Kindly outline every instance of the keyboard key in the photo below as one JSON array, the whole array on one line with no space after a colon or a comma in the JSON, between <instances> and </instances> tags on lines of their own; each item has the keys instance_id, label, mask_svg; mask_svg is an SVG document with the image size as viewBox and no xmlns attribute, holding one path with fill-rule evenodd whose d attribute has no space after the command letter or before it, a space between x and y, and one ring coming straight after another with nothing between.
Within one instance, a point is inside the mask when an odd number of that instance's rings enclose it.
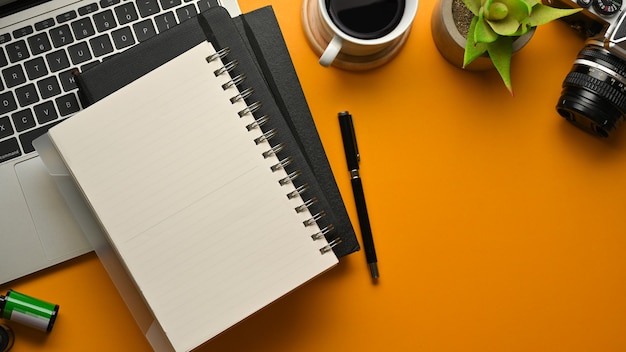
<instances>
[{"instance_id":1,"label":"keyboard key","mask_svg":"<svg viewBox=\"0 0 626 352\"><path fill-rule=\"evenodd\" d=\"M3 44L8 42L11 41L11 35L8 33L4 33L0 34L0 44Z\"/></svg>"},{"instance_id":2,"label":"keyboard key","mask_svg":"<svg viewBox=\"0 0 626 352\"><path fill-rule=\"evenodd\" d=\"M142 18L158 13L160 10L158 2L158 0L138 0L137 2L137 6L139 10L139 12Z\"/></svg>"},{"instance_id":3,"label":"keyboard key","mask_svg":"<svg viewBox=\"0 0 626 352\"><path fill-rule=\"evenodd\" d=\"M64 50L59 50L46 55L46 60L52 72L55 72L70 67L70 63L68 58Z\"/></svg>"},{"instance_id":4,"label":"keyboard key","mask_svg":"<svg viewBox=\"0 0 626 352\"><path fill-rule=\"evenodd\" d=\"M40 100L36 89L34 84L31 83L24 86L20 87L15 90L15 94L21 107L24 107L35 103Z\"/></svg>"},{"instance_id":5,"label":"keyboard key","mask_svg":"<svg viewBox=\"0 0 626 352\"><path fill-rule=\"evenodd\" d=\"M175 7L181 4L182 3L181 0L160 0L161 6L164 9L162 10L167 10L171 8Z\"/></svg>"},{"instance_id":6,"label":"keyboard key","mask_svg":"<svg viewBox=\"0 0 626 352\"><path fill-rule=\"evenodd\" d=\"M56 48L73 43L74 39L69 26L66 24L61 26L57 27L50 31L50 35L54 46Z\"/></svg>"},{"instance_id":7,"label":"keyboard key","mask_svg":"<svg viewBox=\"0 0 626 352\"><path fill-rule=\"evenodd\" d=\"M61 94L61 88L57 79L54 75L44 79L37 82L37 86L41 94L42 99L46 99Z\"/></svg>"},{"instance_id":8,"label":"keyboard key","mask_svg":"<svg viewBox=\"0 0 626 352\"><path fill-rule=\"evenodd\" d=\"M121 0L100 0L99 5L103 8L115 5L121 2L119 1Z\"/></svg>"},{"instance_id":9,"label":"keyboard key","mask_svg":"<svg viewBox=\"0 0 626 352\"><path fill-rule=\"evenodd\" d=\"M35 29L38 31L44 30L45 29L50 28L55 25L55 22L53 18L49 18L35 23Z\"/></svg>"},{"instance_id":10,"label":"keyboard key","mask_svg":"<svg viewBox=\"0 0 626 352\"><path fill-rule=\"evenodd\" d=\"M48 51L52 49L51 44L46 33L43 32L30 37L27 40L33 55L37 55Z\"/></svg>"},{"instance_id":11,"label":"keyboard key","mask_svg":"<svg viewBox=\"0 0 626 352\"><path fill-rule=\"evenodd\" d=\"M187 5L187 6L180 8L176 10L176 13L179 19L180 24L181 23L196 16L198 14L194 5Z\"/></svg>"},{"instance_id":12,"label":"keyboard key","mask_svg":"<svg viewBox=\"0 0 626 352\"><path fill-rule=\"evenodd\" d=\"M213 7L219 6L219 5L216 0L201 0L197 2L197 3L199 10L199 12L201 12L205 11L210 8Z\"/></svg>"},{"instance_id":13,"label":"keyboard key","mask_svg":"<svg viewBox=\"0 0 626 352\"><path fill-rule=\"evenodd\" d=\"M43 57L38 57L31 60L25 62L24 65L27 75L30 80L34 80L40 78L44 76L48 73Z\"/></svg>"},{"instance_id":14,"label":"keyboard key","mask_svg":"<svg viewBox=\"0 0 626 352\"><path fill-rule=\"evenodd\" d=\"M88 61L92 59L91 53L88 46L86 42L81 42L68 47L68 52L73 64L76 65Z\"/></svg>"},{"instance_id":15,"label":"keyboard key","mask_svg":"<svg viewBox=\"0 0 626 352\"><path fill-rule=\"evenodd\" d=\"M60 73L59 76L60 81L64 91L66 92L77 88L77 84L75 78L74 72L78 72L77 71L76 69L71 69Z\"/></svg>"},{"instance_id":16,"label":"keyboard key","mask_svg":"<svg viewBox=\"0 0 626 352\"><path fill-rule=\"evenodd\" d=\"M92 23L90 18L86 17L88 18L83 18L73 22L71 24L72 29L76 40L80 40L95 34L95 30Z\"/></svg>"},{"instance_id":17,"label":"keyboard key","mask_svg":"<svg viewBox=\"0 0 626 352\"><path fill-rule=\"evenodd\" d=\"M160 33L173 27L177 24L176 19L173 12L170 11L163 14L155 17L155 21L159 32Z\"/></svg>"},{"instance_id":18,"label":"keyboard key","mask_svg":"<svg viewBox=\"0 0 626 352\"><path fill-rule=\"evenodd\" d=\"M124 27L114 31L113 30L112 35L115 46L118 49L122 49L131 45L135 44L134 38L130 28L128 27Z\"/></svg>"},{"instance_id":19,"label":"keyboard key","mask_svg":"<svg viewBox=\"0 0 626 352\"><path fill-rule=\"evenodd\" d=\"M57 16L56 19L58 23L61 23L69 21L74 19L78 17L77 16L76 12L72 10L72 11L67 12Z\"/></svg>"},{"instance_id":20,"label":"keyboard key","mask_svg":"<svg viewBox=\"0 0 626 352\"><path fill-rule=\"evenodd\" d=\"M123 25L133 21L137 20L138 18L137 12L133 3L128 3L115 7L115 12L118 19L118 24Z\"/></svg>"},{"instance_id":21,"label":"keyboard key","mask_svg":"<svg viewBox=\"0 0 626 352\"><path fill-rule=\"evenodd\" d=\"M11 117L13 121L14 125L18 132L20 132L36 126L36 122L34 118L30 109L26 109L13 114Z\"/></svg>"},{"instance_id":22,"label":"keyboard key","mask_svg":"<svg viewBox=\"0 0 626 352\"><path fill-rule=\"evenodd\" d=\"M32 26L27 26L23 27L13 31L12 33L14 37L14 38L18 38L26 36L31 34L34 33L34 30Z\"/></svg>"},{"instance_id":23,"label":"keyboard key","mask_svg":"<svg viewBox=\"0 0 626 352\"><path fill-rule=\"evenodd\" d=\"M90 47L92 48L95 57L99 57L110 53L114 50L109 36L105 34L89 40Z\"/></svg>"},{"instance_id":24,"label":"keyboard key","mask_svg":"<svg viewBox=\"0 0 626 352\"><path fill-rule=\"evenodd\" d=\"M2 70L2 75L7 85L7 88L11 88L17 86L26 82L26 77L22 68L21 65L16 65Z\"/></svg>"},{"instance_id":25,"label":"keyboard key","mask_svg":"<svg viewBox=\"0 0 626 352\"><path fill-rule=\"evenodd\" d=\"M5 141L0 141L0 163L17 157L22 155L16 138L12 138Z\"/></svg>"},{"instance_id":26,"label":"keyboard key","mask_svg":"<svg viewBox=\"0 0 626 352\"><path fill-rule=\"evenodd\" d=\"M19 136L20 142L25 153L30 153L36 150L34 148L32 145L32 141L40 136L44 134L52 127L62 121L57 121L52 123L38 128L24 133ZM0 146L0 150L2 150L2 146Z\"/></svg>"},{"instance_id":27,"label":"keyboard key","mask_svg":"<svg viewBox=\"0 0 626 352\"><path fill-rule=\"evenodd\" d=\"M77 99L75 94L71 93L60 97L55 100L61 116L67 116L75 113L79 111L80 107Z\"/></svg>"},{"instance_id":28,"label":"keyboard key","mask_svg":"<svg viewBox=\"0 0 626 352\"><path fill-rule=\"evenodd\" d=\"M138 40L140 42L144 41L157 34L154 26L151 20L147 18L147 20L142 21L133 25L133 29Z\"/></svg>"},{"instance_id":29,"label":"keyboard key","mask_svg":"<svg viewBox=\"0 0 626 352\"><path fill-rule=\"evenodd\" d=\"M27 59L30 55L27 48L26 43L23 39L13 43L7 44L6 48L9 59L12 64L18 61Z\"/></svg>"},{"instance_id":30,"label":"keyboard key","mask_svg":"<svg viewBox=\"0 0 626 352\"><path fill-rule=\"evenodd\" d=\"M4 66L8 65L8 61L3 49L1 47L0 49L0 67L4 67Z\"/></svg>"},{"instance_id":31,"label":"keyboard key","mask_svg":"<svg viewBox=\"0 0 626 352\"><path fill-rule=\"evenodd\" d=\"M82 16L95 12L99 9L97 3L92 3L79 8L78 10L78 14Z\"/></svg>"},{"instance_id":32,"label":"keyboard key","mask_svg":"<svg viewBox=\"0 0 626 352\"><path fill-rule=\"evenodd\" d=\"M40 124L41 124L57 119L58 115L52 101L47 101L35 106L34 107L35 115Z\"/></svg>"},{"instance_id":33,"label":"keyboard key","mask_svg":"<svg viewBox=\"0 0 626 352\"><path fill-rule=\"evenodd\" d=\"M0 96L0 115L10 112L17 109L17 104L14 96L12 92L8 91L10 92L1 93Z\"/></svg>"},{"instance_id":34,"label":"keyboard key","mask_svg":"<svg viewBox=\"0 0 626 352\"><path fill-rule=\"evenodd\" d=\"M96 28L98 32L102 32L116 27L117 25L115 18L111 10L107 10L102 12L101 12L94 15L93 18Z\"/></svg>"},{"instance_id":35,"label":"keyboard key","mask_svg":"<svg viewBox=\"0 0 626 352\"><path fill-rule=\"evenodd\" d=\"M1 117L0 120L0 138L4 138L12 135L14 132L13 128L8 117Z\"/></svg>"}]
</instances>

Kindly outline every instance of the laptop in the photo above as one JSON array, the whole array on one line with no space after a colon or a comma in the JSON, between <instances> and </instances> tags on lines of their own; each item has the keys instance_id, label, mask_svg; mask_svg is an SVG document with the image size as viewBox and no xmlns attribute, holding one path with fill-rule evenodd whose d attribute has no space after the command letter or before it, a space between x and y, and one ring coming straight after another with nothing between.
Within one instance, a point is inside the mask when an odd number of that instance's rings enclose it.
<instances>
[{"instance_id":1,"label":"laptop","mask_svg":"<svg viewBox=\"0 0 626 352\"><path fill-rule=\"evenodd\" d=\"M81 110L73 74L76 69L84 71L104 60L180 23L213 6L224 6L233 17L241 13L236 0L0 0L0 285L84 254L92 250L58 190L55 183L32 146L32 141L52 127Z\"/></svg>"}]
</instances>

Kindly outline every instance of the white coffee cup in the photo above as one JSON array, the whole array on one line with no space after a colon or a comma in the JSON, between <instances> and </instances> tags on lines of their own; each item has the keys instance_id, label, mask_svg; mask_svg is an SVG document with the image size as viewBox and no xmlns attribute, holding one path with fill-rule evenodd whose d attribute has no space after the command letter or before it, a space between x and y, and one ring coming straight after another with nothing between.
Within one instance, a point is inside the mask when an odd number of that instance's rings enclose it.
<instances>
[{"instance_id":1,"label":"white coffee cup","mask_svg":"<svg viewBox=\"0 0 626 352\"><path fill-rule=\"evenodd\" d=\"M401 46L404 42L413 22L415 18L418 6L418 0L405 0L404 8L399 20L393 29L387 33L379 37L365 39L356 37L339 28L333 21L326 4L326 0L317 0L320 23L322 28L322 36L330 38L328 44L321 54L319 61L322 66L330 66L340 53L350 57L357 57L356 61L367 60L369 56L373 60L378 60L377 55L388 50L392 56L396 50L395 46Z\"/></svg>"}]
</instances>

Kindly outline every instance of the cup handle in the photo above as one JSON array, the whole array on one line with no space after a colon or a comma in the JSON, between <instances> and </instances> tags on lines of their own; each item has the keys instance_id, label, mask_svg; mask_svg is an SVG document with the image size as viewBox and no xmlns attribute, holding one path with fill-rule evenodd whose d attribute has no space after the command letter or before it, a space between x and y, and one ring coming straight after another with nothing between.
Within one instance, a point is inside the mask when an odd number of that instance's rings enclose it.
<instances>
[{"instance_id":1,"label":"cup handle","mask_svg":"<svg viewBox=\"0 0 626 352\"><path fill-rule=\"evenodd\" d=\"M337 35L335 35L330 42L320 57L319 62L322 66L328 67L334 60L338 54L341 48L343 40Z\"/></svg>"}]
</instances>

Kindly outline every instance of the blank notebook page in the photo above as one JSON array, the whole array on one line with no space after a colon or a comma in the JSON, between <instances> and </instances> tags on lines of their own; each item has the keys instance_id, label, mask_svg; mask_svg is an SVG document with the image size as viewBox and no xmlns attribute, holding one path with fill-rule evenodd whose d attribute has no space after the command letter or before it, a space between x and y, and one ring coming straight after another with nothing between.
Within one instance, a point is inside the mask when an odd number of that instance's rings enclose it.
<instances>
[{"instance_id":1,"label":"blank notebook page","mask_svg":"<svg viewBox=\"0 0 626 352\"><path fill-rule=\"evenodd\" d=\"M278 181L286 176L283 170L272 172L269 168L279 161L273 156L267 159L260 155L271 147L265 142L258 145L253 141L262 133L257 129L249 131L244 127L254 121L251 113L241 117L237 113L247 107L243 101L231 103L230 98L238 94L237 88L222 89L222 85L231 79L226 73L215 77L214 71L223 66L219 59L208 63L205 58L215 52L211 44L206 41L50 130L50 136L113 245L175 349L185 351L194 348L337 263L337 259L332 252L321 254L320 250L327 242L311 240L311 235L320 230L315 226L304 227L303 222L311 217L308 211L299 214L293 209L302 203L301 199L288 199L286 194L293 190L292 184L281 186Z\"/></svg>"}]
</instances>

